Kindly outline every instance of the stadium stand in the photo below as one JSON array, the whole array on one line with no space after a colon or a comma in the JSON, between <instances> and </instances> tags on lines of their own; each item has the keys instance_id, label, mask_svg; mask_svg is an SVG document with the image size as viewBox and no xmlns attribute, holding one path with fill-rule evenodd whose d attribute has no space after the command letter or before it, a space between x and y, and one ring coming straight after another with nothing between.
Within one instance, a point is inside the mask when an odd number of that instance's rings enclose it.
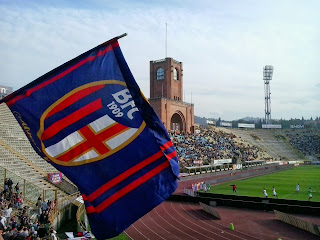
<instances>
[{"instance_id":1,"label":"stadium stand","mask_svg":"<svg viewBox=\"0 0 320 240\"><path fill-rule=\"evenodd\" d=\"M285 138L278 138L279 134L283 134L278 130L251 129L232 129L232 132L237 136L253 145L265 150L269 154L273 160L301 160L302 156L291 146Z\"/></svg>"},{"instance_id":2,"label":"stadium stand","mask_svg":"<svg viewBox=\"0 0 320 240\"><path fill-rule=\"evenodd\" d=\"M231 132L223 131L221 129L213 127L209 128L204 128L200 127L198 133L194 134L187 134L171 131L169 134L176 148L180 161L181 166L185 167L189 167L197 165L203 165L212 163L212 161L219 159L235 159L235 161L249 161L258 160L271 157L259 147L251 144L235 135Z\"/></svg>"},{"instance_id":3,"label":"stadium stand","mask_svg":"<svg viewBox=\"0 0 320 240\"><path fill-rule=\"evenodd\" d=\"M33 149L27 138L14 117L5 104L0 104L0 182L4 183L0 185L1 190L5 189L5 184L6 179L10 178L14 184L19 183L24 202L24 206L32 206L29 211L29 228L31 223L39 220L40 215L37 211L35 204L40 196L41 198L53 202L58 198L58 203L52 205L47 221L49 227L55 227L59 226L58 212L66 212L66 215L71 215L62 209L74 201L79 195L77 188L73 183L64 176L61 184L55 185L48 181L47 174L58 172L53 166L41 158ZM298 159L299 157L292 149L293 147L286 141L281 138L277 138L268 131L260 132L258 129L252 132L245 130L218 128L213 127L211 128L199 128L196 134L185 134L174 132L168 132L175 145L180 161L180 165L186 167L191 167L200 164L211 164L214 160L223 159L232 159L233 163L238 162L259 161L265 159L284 157L290 159ZM81 219L80 215L84 214L84 205L80 202L76 219ZM14 209L16 216L21 215L23 210L16 206ZM8 209L8 205L11 200L3 204L2 210ZM84 218L80 224L84 229L86 224ZM23 226L20 218L17 222ZM0 204L2 197L0 193ZM12 226L11 219L9 222ZM35 214L38 218L34 217Z\"/></svg>"},{"instance_id":4,"label":"stadium stand","mask_svg":"<svg viewBox=\"0 0 320 240\"><path fill-rule=\"evenodd\" d=\"M300 151L306 156L311 157L320 154L320 131L315 129L289 129L284 131L286 137L288 138L291 145Z\"/></svg>"},{"instance_id":5,"label":"stadium stand","mask_svg":"<svg viewBox=\"0 0 320 240\"><path fill-rule=\"evenodd\" d=\"M59 185L52 185L47 179L48 173L58 172L58 170L41 158L33 149L25 134L18 124L16 120L5 104L0 104L0 153L1 155L0 166L6 169L43 190L57 190L59 197L64 197L69 193L73 193L77 191L77 188L63 175L64 182ZM48 199L54 200L55 197L53 191L46 191ZM26 197L35 203L37 196L31 195L26 195Z\"/></svg>"},{"instance_id":6,"label":"stadium stand","mask_svg":"<svg viewBox=\"0 0 320 240\"><path fill-rule=\"evenodd\" d=\"M23 233L24 226L30 230L27 234L31 239L35 239L37 235L40 236L40 228L43 228L44 236L48 237L49 229L57 228L70 213L73 201L80 196L77 187L68 179L62 174L62 182L58 184L51 183L48 179L48 174L60 172L43 159L35 152L25 134L14 117L11 112L5 104L0 104L0 190L0 214L7 212L10 207L12 211L11 217L8 217L5 222L5 230L4 234L13 239ZM13 187L18 183L19 187L18 191ZM12 185L7 183L12 181Z\"/></svg>"}]
</instances>

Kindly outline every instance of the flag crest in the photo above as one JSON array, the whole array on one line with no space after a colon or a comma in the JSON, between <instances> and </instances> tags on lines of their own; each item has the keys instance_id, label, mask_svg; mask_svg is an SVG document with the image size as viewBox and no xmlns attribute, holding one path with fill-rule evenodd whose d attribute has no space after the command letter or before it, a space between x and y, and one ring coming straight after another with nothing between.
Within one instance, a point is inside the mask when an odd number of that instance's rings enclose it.
<instances>
[{"instance_id":1,"label":"flag crest","mask_svg":"<svg viewBox=\"0 0 320 240\"><path fill-rule=\"evenodd\" d=\"M145 123L140 116L129 91L123 82L114 80L105 80L83 85L71 91L51 105L42 115L40 119L40 128L37 135L42 144L42 150L51 161L61 165L74 166L101 160L114 153L120 150L135 139L145 127ZM81 123L87 116L94 120L83 127ZM67 129L73 129L78 126L77 130L73 132ZM79 107L69 107L75 104ZM108 95L105 94L107 88Z\"/></svg>"},{"instance_id":2,"label":"flag crest","mask_svg":"<svg viewBox=\"0 0 320 240\"><path fill-rule=\"evenodd\" d=\"M117 39L115 38L85 53L55 69L1 100L6 103L25 132L36 152L63 173L78 186L84 200L92 232L97 239L104 239L116 236L138 219L170 196L176 190L179 168L176 153L172 143L161 121L140 91L121 52Z\"/></svg>"}]
</instances>

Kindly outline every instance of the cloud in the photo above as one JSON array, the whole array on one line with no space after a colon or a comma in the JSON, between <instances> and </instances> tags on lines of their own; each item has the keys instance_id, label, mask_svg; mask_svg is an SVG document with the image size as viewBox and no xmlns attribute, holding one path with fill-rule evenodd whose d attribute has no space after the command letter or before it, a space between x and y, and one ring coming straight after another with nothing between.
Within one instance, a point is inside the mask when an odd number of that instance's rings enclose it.
<instances>
[{"instance_id":1,"label":"cloud","mask_svg":"<svg viewBox=\"0 0 320 240\"><path fill-rule=\"evenodd\" d=\"M316 10L320 3L316 1L305 3L294 3L287 1L271 1L268 5L253 1L188 1L176 0L169 3L157 1L118 1L106 2L101 0L89 1L80 0L76 3L60 0L58 1L0 1L0 54L4 60L0 65L0 84L11 86L15 89L23 86L54 68L101 43L126 31L129 35L119 41L126 60L144 94L149 97L149 61L165 58L166 22L167 24L167 56L183 62L184 70L184 91L187 101L191 101L192 92L196 115L207 116L214 112L221 114L222 118L240 118L252 113L254 117L263 117L264 103L264 85L262 79L262 66L270 64L274 66L274 77L270 85L271 91L272 108L279 112L286 112L293 117L299 117L306 107L309 114L318 114L319 93L318 95L320 70L318 66L320 47L320 31L317 25L320 19Z\"/></svg>"}]
</instances>

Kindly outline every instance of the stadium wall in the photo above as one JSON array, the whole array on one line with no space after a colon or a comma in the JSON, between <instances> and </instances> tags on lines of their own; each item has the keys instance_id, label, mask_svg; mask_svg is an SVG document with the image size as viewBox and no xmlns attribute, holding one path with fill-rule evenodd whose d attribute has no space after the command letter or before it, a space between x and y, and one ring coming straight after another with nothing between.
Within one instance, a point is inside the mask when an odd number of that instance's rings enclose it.
<instances>
[{"instance_id":1,"label":"stadium wall","mask_svg":"<svg viewBox=\"0 0 320 240\"><path fill-rule=\"evenodd\" d=\"M227 177L223 177L207 181L205 182L208 183L211 185L224 182L233 181L240 179L263 175L268 174L279 171L281 171L293 168L295 166L290 164L282 166L277 165L273 166L264 166L262 169L261 167L256 170L257 171L249 171L245 170L239 171L239 170L234 174Z\"/></svg>"},{"instance_id":2,"label":"stadium wall","mask_svg":"<svg viewBox=\"0 0 320 240\"><path fill-rule=\"evenodd\" d=\"M80 196L79 192L69 195L62 199L58 199L58 201L56 207L53 211L54 212L50 213L49 220L50 221L52 226L56 229L58 229L66 223L72 219L75 219L78 206L73 203L77 200L76 199Z\"/></svg>"},{"instance_id":3,"label":"stadium wall","mask_svg":"<svg viewBox=\"0 0 320 240\"><path fill-rule=\"evenodd\" d=\"M294 164L281 165L277 164L271 165L272 164L268 165L260 165L248 168L244 168L241 170L234 171L233 170L232 175L225 177L221 177L216 179L210 180L206 180L206 183L213 184L215 184L245 178L267 174L274 172L281 171L293 168ZM195 180L199 178L203 178L205 174L196 174L198 175L187 176L182 178L183 181L190 180ZM211 173L214 176L220 175L224 175L227 173L224 171L219 171L217 172L210 173L205 175L209 177Z\"/></svg>"},{"instance_id":4,"label":"stadium wall","mask_svg":"<svg viewBox=\"0 0 320 240\"><path fill-rule=\"evenodd\" d=\"M75 218L76 216L77 206L73 205L74 204L70 204L66 206L63 209L59 210L59 212L56 216L51 223L51 227L52 225L54 229L59 229L71 220Z\"/></svg>"}]
</instances>

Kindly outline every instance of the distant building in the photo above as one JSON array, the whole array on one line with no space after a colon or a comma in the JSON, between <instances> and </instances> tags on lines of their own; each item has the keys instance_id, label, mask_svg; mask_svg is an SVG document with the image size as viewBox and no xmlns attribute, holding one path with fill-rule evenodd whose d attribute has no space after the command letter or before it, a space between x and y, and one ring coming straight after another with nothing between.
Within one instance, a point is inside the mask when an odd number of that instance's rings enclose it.
<instances>
[{"instance_id":1,"label":"distant building","mask_svg":"<svg viewBox=\"0 0 320 240\"><path fill-rule=\"evenodd\" d=\"M182 63L170 58L163 59L154 61L150 61L150 97L149 101L162 121L167 130L176 130L182 132L194 133L194 104L183 102L183 72Z\"/></svg>"},{"instance_id":2,"label":"distant building","mask_svg":"<svg viewBox=\"0 0 320 240\"><path fill-rule=\"evenodd\" d=\"M4 86L5 85L0 85L0 99L1 99L12 93L13 91L12 87Z\"/></svg>"}]
</instances>

